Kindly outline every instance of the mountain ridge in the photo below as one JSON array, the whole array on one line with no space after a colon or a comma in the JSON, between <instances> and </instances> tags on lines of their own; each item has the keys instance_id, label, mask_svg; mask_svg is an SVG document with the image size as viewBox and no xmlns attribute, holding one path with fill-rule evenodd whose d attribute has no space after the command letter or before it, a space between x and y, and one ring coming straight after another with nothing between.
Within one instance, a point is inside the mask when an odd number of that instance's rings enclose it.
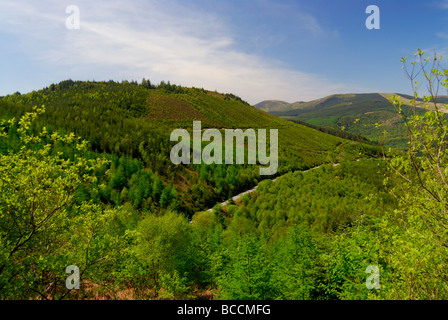
<instances>
[{"instance_id":1,"label":"mountain ridge","mask_svg":"<svg viewBox=\"0 0 448 320\"><path fill-rule=\"evenodd\" d=\"M413 97L411 95L400 93L374 93L361 93L337 94L332 94L321 98L315 99L308 101L298 101L290 103L282 100L265 100L258 103L253 106L256 108L268 112L279 112L303 109L326 102L334 98L353 98L357 96L364 95L378 95L388 100L394 95L399 96L402 101L409 106L410 101ZM442 104L448 103L448 96L439 96L440 102ZM417 101L422 103L422 98ZM417 103L417 106L421 105L421 103Z\"/></svg>"},{"instance_id":2,"label":"mountain ridge","mask_svg":"<svg viewBox=\"0 0 448 320\"><path fill-rule=\"evenodd\" d=\"M306 123L321 127L332 127L337 129L344 130L352 134L363 136L372 141L377 142L383 139L384 144L390 147L396 147L401 149L406 147L406 131L400 115L398 114L390 100L394 95L398 96L403 103L403 110L408 113L412 108L412 101L413 97L405 94L391 93L363 93L359 94L335 94L311 101L286 105L282 104L282 109L271 104L271 109L270 113L287 120ZM416 100L415 111L420 114L426 113L425 103L421 98ZM447 109L441 106L448 102L448 96L439 96L437 102L441 111L448 113ZM383 137L384 130L390 134L386 137ZM435 108L430 104L426 107L431 110Z\"/></svg>"}]
</instances>

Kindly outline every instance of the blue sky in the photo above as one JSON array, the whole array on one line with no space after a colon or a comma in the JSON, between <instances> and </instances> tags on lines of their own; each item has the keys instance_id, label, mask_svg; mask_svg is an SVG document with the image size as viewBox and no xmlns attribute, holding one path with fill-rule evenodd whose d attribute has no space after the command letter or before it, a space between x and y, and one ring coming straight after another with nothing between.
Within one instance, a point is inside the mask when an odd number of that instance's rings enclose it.
<instances>
[{"instance_id":1,"label":"blue sky","mask_svg":"<svg viewBox=\"0 0 448 320\"><path fill-rule=\"evenodd\" d=\"M161 0L109 1L87 0L0 0L0 95L37 90L65 79L82 80L140 80L144 77L156 83L163 80L182 85L234 93L253 104L268 99L284 100L289 102L313 100L333 93L390 92L410 93L410 84L401 68L400 57L412 55L418 48L444 55L448 61L448 1L442 0L413 1L409 0L287 0L283 1L259 0ZM364 24L368 16L365 12L368 5L377 5L380 10L380 30L368 30ZM66 28L66 7L75 4L80 10L80 29L70 30Z\"/></svg>"}]
</instances>

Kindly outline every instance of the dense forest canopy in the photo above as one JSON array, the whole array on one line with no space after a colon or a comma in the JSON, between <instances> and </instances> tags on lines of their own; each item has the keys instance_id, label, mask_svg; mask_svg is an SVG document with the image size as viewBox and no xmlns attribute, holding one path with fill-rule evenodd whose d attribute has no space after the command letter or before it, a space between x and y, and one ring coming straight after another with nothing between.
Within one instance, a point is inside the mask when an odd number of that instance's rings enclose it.
<instances>
[{"instance_id":1,"label":"dense forest canopy","mask_svg":"<svg viewBox=\"0 0 448 320\"><path fill-rule=\"evenodd\" d=\"M127 169L125 159L142 162L137 167L145 168L160 178L165 185L174 187L179 195L178 205L191 214L195 211L213 206L217 202L228 198L257 184L262 178L254 165L230 165L217 167L203 165L177 166L170 161L170 151L174 143L169 140L171 131L176 128L192 129L193 121L200 120L203 128L217 128L223 130L227 128L279 129L279 174L292 170L306 169L326 162L333 162L358 156L360 147L355 143L318 133L314 130L279 119L257 110L234 95L218 93L195 88L187 88L163 82L156 86L143 78L141 85L134 81L112 82L86 82L67 80L27 94L12 94L0 100L1 114L5 117L19 117L30 111L35 106L45 106L47 111L41 115L37 129L41 126L46 126L50 130L72 132L90 142L91 151L101 154L105 153L115 158L112 170L120 176L126 170L129 180L136 169ZM129 188L125 183L114 183L112 188L105 191L104 197L109 199L113 188L120 194L124 187ZM374 153L379 151L371 147L369 152Z\"/></svg>"},{"instance_id":2,"label":"dense forest canopy","mask_svg":"<svg viewBox=\"0 0 448 320\"><path fill-rule=\"evenodd\" d=\"M377 146L360 137L322 130L283 120L256 109L235 95L179 86L163 82L156 86L144 78L141 83L127 82L64 81L27 94L17 93L0 98L0 299L282 299L446 299L448 295L445 272L446 256L447 164L446 137L448 125L437 104L423 115L418 112L404 112L398 96L390 100L410 132L408 152L386 154ZM277 177L262 178L256 165L174 165L169 158L171 146L169 134L175 128L191 129L193 121L201 121L205 128L279 129L279 168ZM431 67L420 50L415 56L414 69L418 62L429 71L423 75L446 86L446 71L436 62ZM67 288L65 269L73 265L80 267L80 289ZM380 272L380 288L368 286L369 269ZM224 206L216 204L256 185L257 189Z\"/></svg>"}]
</instances>

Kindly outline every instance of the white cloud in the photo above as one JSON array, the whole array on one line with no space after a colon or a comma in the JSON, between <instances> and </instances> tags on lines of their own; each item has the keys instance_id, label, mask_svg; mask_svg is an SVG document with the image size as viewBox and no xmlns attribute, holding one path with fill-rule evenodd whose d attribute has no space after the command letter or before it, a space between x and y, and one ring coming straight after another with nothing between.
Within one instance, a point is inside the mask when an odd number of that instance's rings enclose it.
<instances>
[{"instance_id":1,"label":"white cloud","mask_svg":"<svg viewBox=\"0 0 448 320\"><path fill-rule=\"evenodd\" d=\"M189 8L180 3L171 1L158 1L136 2L132 5L127 2L109 1L78 1L81 19L81 30L69 30L65 28L65 7L73 3L54 1L3 1L0 16L0 31L13 33L20 38L25 49L31 51L34 58L52 67L62 69L73 79L93 79L98 80L119 79L139 80L144 77L156 82L167 80L177 84L235 93L251 103L256 103L265 99L282 99L287 101L310 100L334 93L349 92L345 85L332 83L320 76L289 69L279 62L239 51L237 45L225 26L216 15ZM317 21L313 17L304 15L305 26L311 31L317 33L323 32Z\"/></svg>"}]
</instances>

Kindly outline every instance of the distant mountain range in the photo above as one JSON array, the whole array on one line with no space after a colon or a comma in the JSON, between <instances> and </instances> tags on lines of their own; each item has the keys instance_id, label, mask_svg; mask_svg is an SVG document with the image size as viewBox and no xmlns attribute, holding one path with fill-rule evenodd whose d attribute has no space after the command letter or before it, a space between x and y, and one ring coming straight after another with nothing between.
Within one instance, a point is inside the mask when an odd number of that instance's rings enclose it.
<instances>
[{"instance_id":1,"label":"distant mountain range","mask_svg":"<svg viewBox=\"0 0 448 320\"><path fill-rule=\"evenodd\" d=\"M273 112L280 111L278 112L285 111L289 111L291 110L298 109L300 104L305 103L303 102L289 103L284 101L274 100L268 100L261 102L254 106L258 109L261 110L268 112Z\"/></svg>"},{"instance_id":2,"label":"distant mountain range","mask_svg":"<svg viewBox=\"0 0 448 320\"><path fill-rule=\"evenodd\" d=\"M278 100L265 100L255 105L256 108L273 114L277 114L282 117L291 116L307 113L311 110L318 110L336 106L339 107L346 105L350 105L375 108L379 107L390 108L391 106L389 100L393 94L387 93L365 93L363 94L336 94L307 102L301 101L290 103ZM412 98L410 95L396 93L402 100L405 104L409 105ZM440 103L444 104L448 103L448 96L441 96L437 99Z\"/></svg>"},{"instance_id":3,"label":"distant mountain range","mask_svg":"<svg viewBox=\"0 0 448 320\"><path fill-rule=\"evenodd\" d=\"M382 93L366 93L362 94L335 94L319 99L307 102L301 102L290 103L274 100L264 101L254 106L260 109L282 118L295 121L302 122L323 127L332 127L346 130L350 133L364 136L373 141L379 141L385 129L389 134L383 140L384 144L393 147L404 148L406 141L406 131L400 117L389 100L394 94ZM396 94L404 104L404 111L408 110L411 105L410 100L414 97L403 94ZM417 104L417 113L424 113L423 102L420 98ZM448 96L440 96L437 101L441 104L448 104Z\"/></svg>"}]
</instances>

